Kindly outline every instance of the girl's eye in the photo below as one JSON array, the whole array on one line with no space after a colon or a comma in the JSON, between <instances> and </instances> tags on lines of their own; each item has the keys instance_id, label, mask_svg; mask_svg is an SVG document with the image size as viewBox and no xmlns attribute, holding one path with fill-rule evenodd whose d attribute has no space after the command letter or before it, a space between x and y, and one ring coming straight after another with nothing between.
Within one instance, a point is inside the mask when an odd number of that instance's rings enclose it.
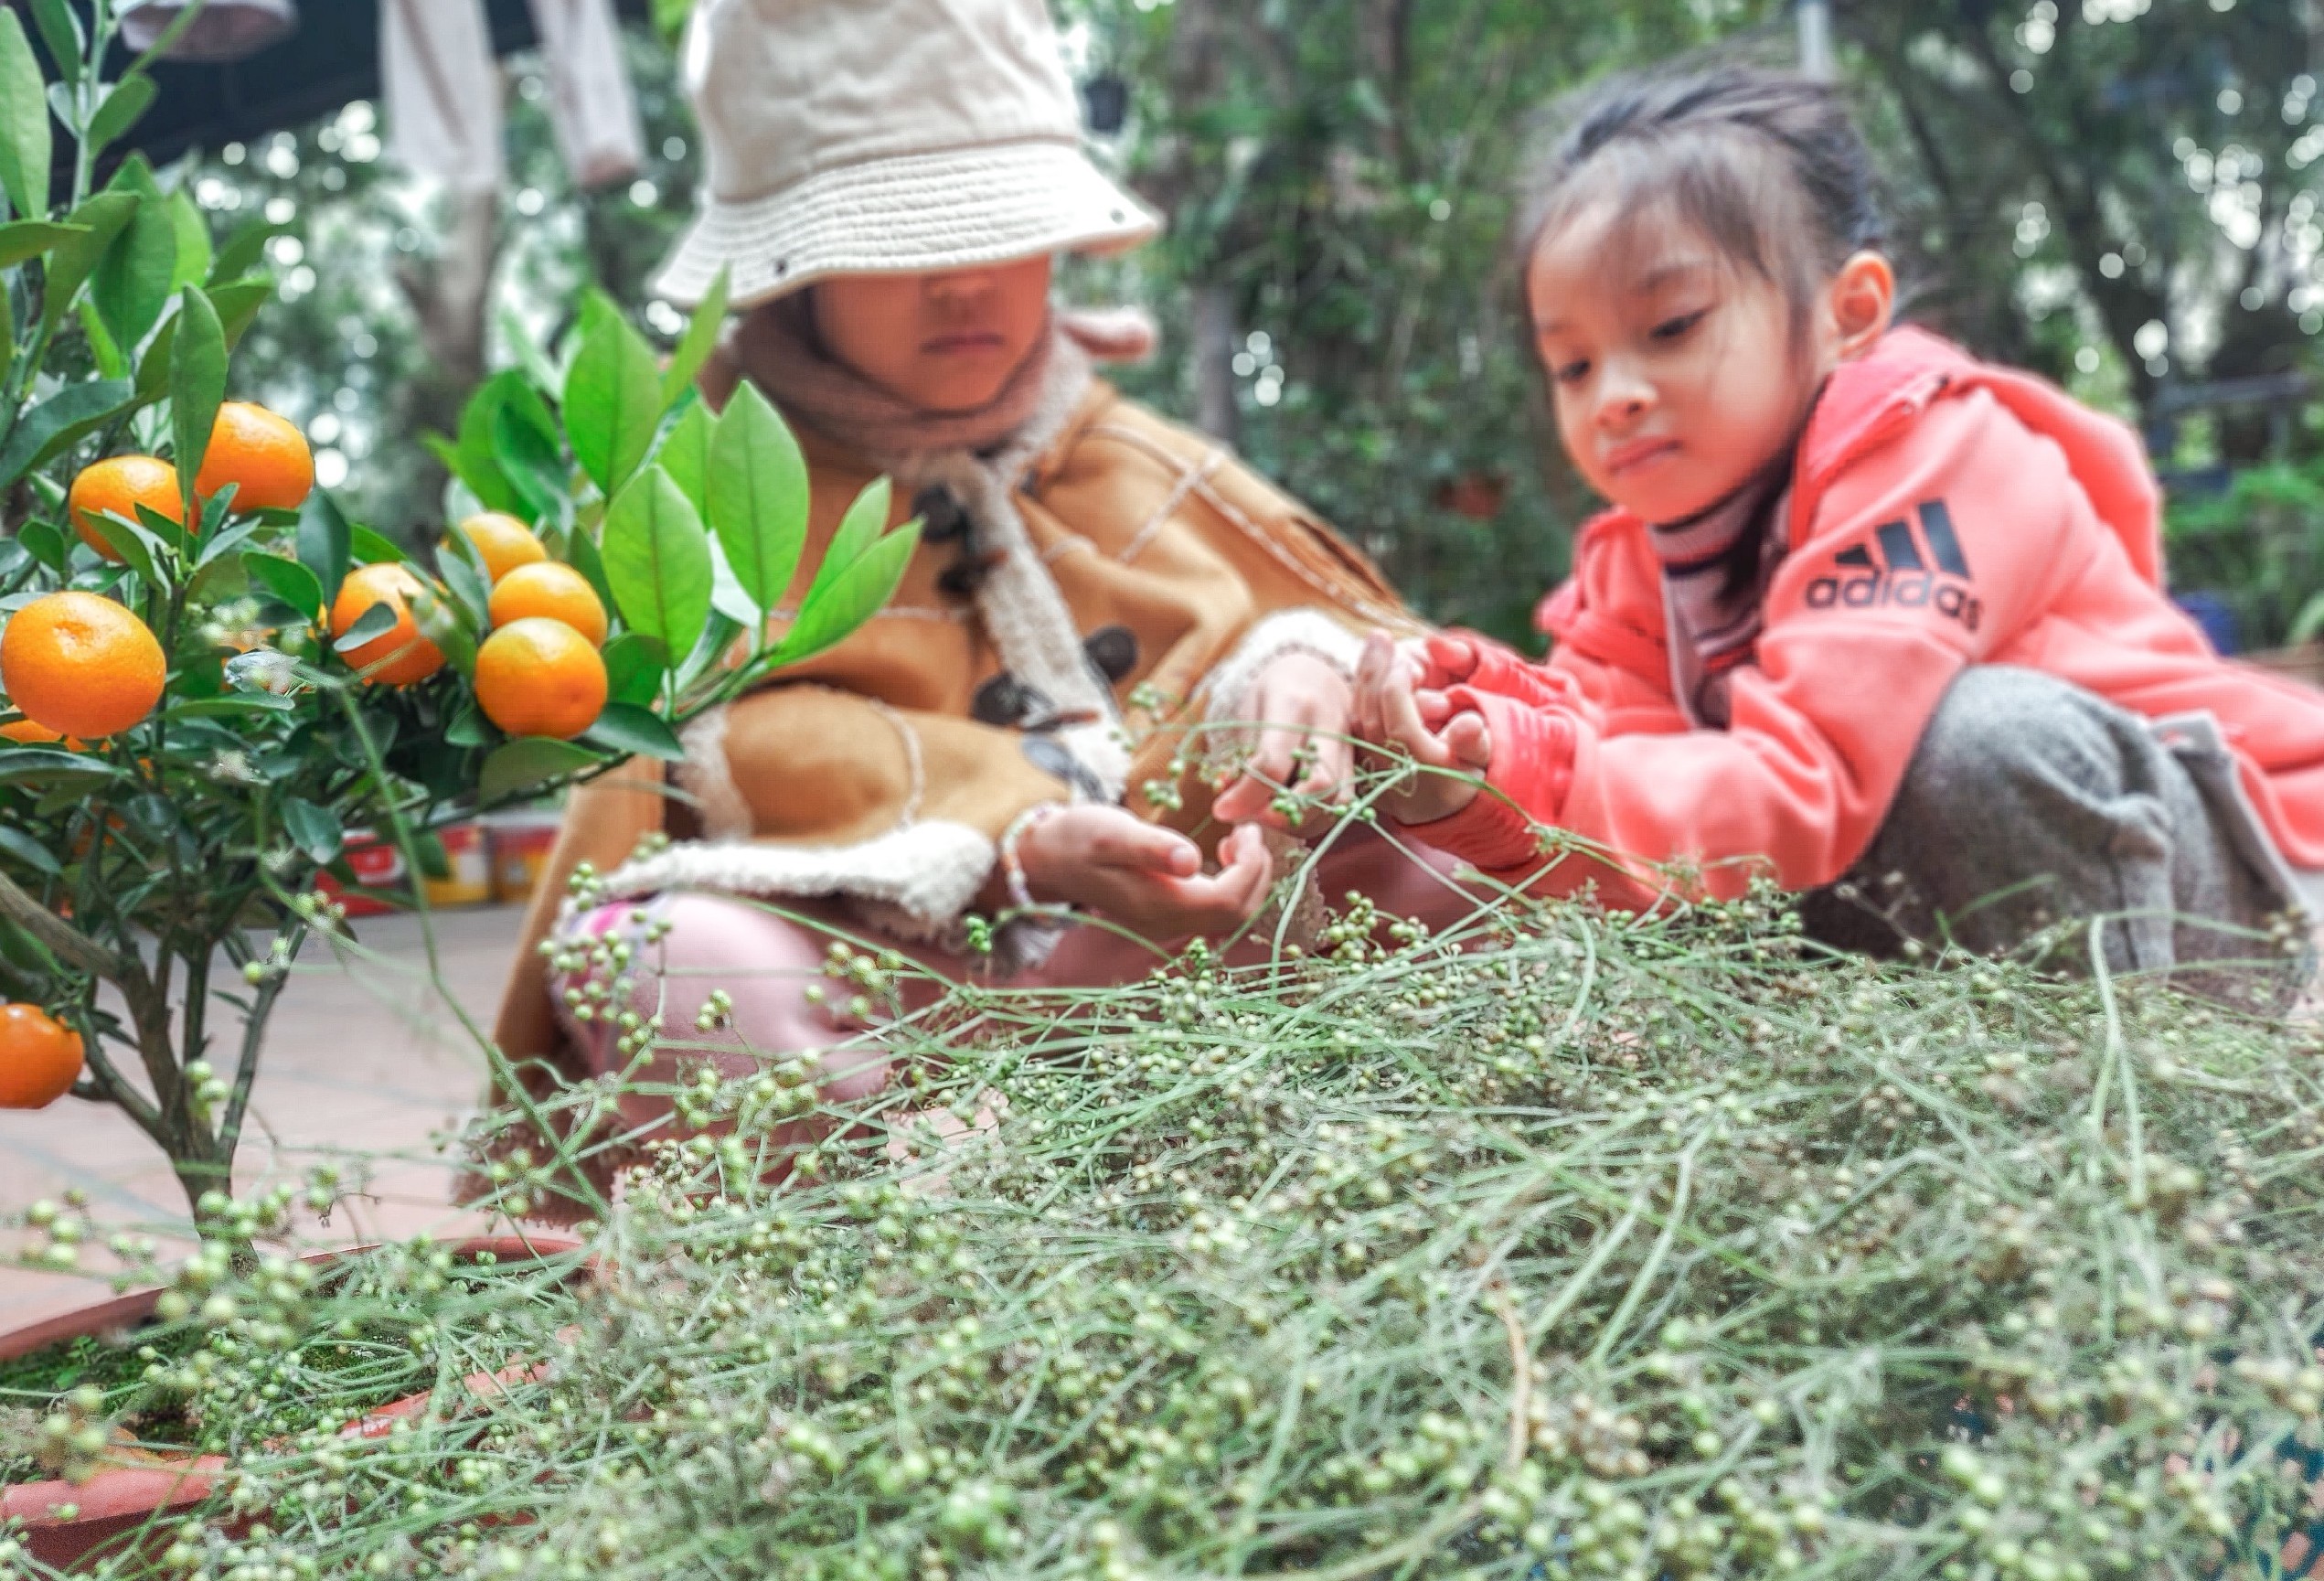
<instances>
[{"instance_id":1,"label":"girl's eye","mask_svg":"<svg viewBox=\"0 0 2324 1581\"><path fill-rule=\"evenodd\" d=\"M1671 341L1682 337L1703 319L1709 310L1703 309L1671 318L1655 326L1651 333L1654 338L1659 341Z\"/></svg>"},{"instance_id":2,"label":"girl's eye","mask_svg":"<svg viewBox=\"0 0 2324 1581\"><path fill-rule=\"evenodd\" d=\"M1576 384L1590 372L1590 364L1585 360L1576 360L1555 366L1552 376L1557 383L1568 385Z\"/></svg>"}]
</instances>

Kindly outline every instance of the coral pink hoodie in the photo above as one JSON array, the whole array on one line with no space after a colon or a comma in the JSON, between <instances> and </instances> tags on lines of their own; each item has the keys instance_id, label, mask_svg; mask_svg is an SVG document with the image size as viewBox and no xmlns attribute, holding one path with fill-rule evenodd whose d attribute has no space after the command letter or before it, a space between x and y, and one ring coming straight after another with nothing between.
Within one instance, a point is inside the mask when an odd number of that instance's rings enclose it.
<instances>
[{"instance_id":1,"label":"coral pink hoodie","mask_svg":"<svg viewBox=\"0 0 2324 1581\"><path fill-rule=\"evenodd\" d=\"M2257 823L2293 870L2324 871L2324 693L2221 658L2162 593L2158 492L2135 434L2032 376L1983 364L1935 335L1903 328L1833 374L1797 448L1786 555L1769 587L1754 657L1732 672L1731 724L1724 731L1692 729L1673 696L1659 568L1642 519L1616 509L1583 529L1572 577L1544 602L1539 617L1556 643L1545 665L1481 643L1478 671L1449 696L1483 714L1492 733L1488 789L1454 817L1415 827L1414 835L1506 881L1561 892L1594 881L1609 903L1644 907L1673 885L1652 863L1696 865L1711 894L1735 893L1757 867L1791 890L1832 882L1866 849L1892 804L1914 748L1950 683L1968 665L2009 663L2050 673L2152 719L2205 711L2215 721ZM1565 830L1594 853L1546 864L1535 823Z\"/></svg>"}]
</instances>

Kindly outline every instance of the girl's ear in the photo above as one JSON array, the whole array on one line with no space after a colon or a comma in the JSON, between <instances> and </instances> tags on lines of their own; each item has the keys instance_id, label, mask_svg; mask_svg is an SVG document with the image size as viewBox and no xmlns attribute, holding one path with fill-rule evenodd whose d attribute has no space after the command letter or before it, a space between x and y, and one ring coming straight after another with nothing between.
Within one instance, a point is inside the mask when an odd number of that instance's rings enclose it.
<instances>
[{"instance_id":1,"label":"girl's ear","mask_svg":"<svg viewBox=\"0 0 2324 1581\"><path fill-rule=\"evenodd\" d=\"M1884 256L1873 251L1859 251L1846 261L1829 289L1828 302L1839 340L1838 351L1840 360L1851 359L1868 350L1892 325L1896 287L1893 267Z\"/></svg>"}]
</instances>

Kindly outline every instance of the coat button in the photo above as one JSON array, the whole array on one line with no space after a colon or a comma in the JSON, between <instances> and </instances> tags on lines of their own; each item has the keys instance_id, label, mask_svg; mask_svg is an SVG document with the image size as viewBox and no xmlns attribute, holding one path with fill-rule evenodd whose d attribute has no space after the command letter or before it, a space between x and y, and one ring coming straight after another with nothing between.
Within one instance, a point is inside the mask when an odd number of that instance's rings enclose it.
<instances>
[{"instance_id":1,"label":"coat button","mask_svg":"<svg viewBox=\"0 0 2324 1581\"><path fill-rule=\"evenodd\" d=\"M960 536L966 530L967 519L965 512L948 488L937 484L922 489L913 498L912 512L921 518L922 539L931 542L944 541Z\"/></svg>"},{"instance_id":2,"label":"coat button","mask_svg":"<svg viewBox=\"0 0 2324 1581\"><path fill-rule=\"evenodd\" d=\"M973 696L972 714L979 722L997 728L1014 728L1034 715L1049 711L1049 700L1037 689L1022 684L1006 671L984 682Z\"/></svg>"},{"instance_id":3,"label":"coat button","mask_svg":"<svg viewBox=\"0 0 2324 1581\"><path fill-rule=\"evenodd\" d=\"M1113 625L1093 633L1084 641L1084 650L1093 668L1110 683L1120 683L1135 669L1139 656L1139 645L1134 633L1125 625Z\"/></svg>"}]
</instances>

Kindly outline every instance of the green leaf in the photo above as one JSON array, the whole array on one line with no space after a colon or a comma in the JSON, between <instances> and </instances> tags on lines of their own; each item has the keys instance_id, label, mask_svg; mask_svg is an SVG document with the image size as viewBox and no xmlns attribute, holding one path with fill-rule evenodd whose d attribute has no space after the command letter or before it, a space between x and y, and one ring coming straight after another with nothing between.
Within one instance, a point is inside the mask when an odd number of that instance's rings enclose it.
<instances>
[{"instance_id":1,"label":"green leaf","mask_svg":"<svg viewBox=\"0 0 2324 1581\"><path fill-rule=\"evenodd\" d=\"M91 358L101 377L108 379L125 379L130 373L127 358L105 325L92 302L85 296L77 305L75 310L88 344Z\"/></svg>"},{"instance_id":2,"label":"green leaf","mask_svg":"<svg viewBox=\"0 0 2324 1581\"><path fill-rule=\"evenodd\" d=\"M723 662L742 633L752 629L757 617L755 611L747 611L743 618L736 618L713 605L713 613L701 637L678 670L676 684L682 693L700 676Z\"/></svg>"},{"instance_id":3,"label":"green leaf","mask_svg":"<svg viewBox=\"0 0 2324 1581\"><path fill-rule=\"evenodd\" d=\"M754 385L741 385L718 423L712 441L706 486L709 521L740 584L762 612L778 606L789 593L807 530L810 494L806 464L794 437ZM857 510L877 511L877 524L865 541L885 527L888 501L884 491L871 506L859 499ZM835 537L834 552L845 552ZM844 522L839 536L851 530Z\"/></svg>"},{"instance_id":4,"label":"green leaf","mask_svg":"<svg viewBox=\"0 0 2324 1581\"><path fill-rule=\"evenodd\" d=\"M56 856L25 832L11 826L0 825L0 849L32 869L51 876L59 876L63 871Z\"/></svg>"},{"instance_id":5,"label":"green leaf","mask_svg":"<svg viewBox=\"0 0 2324 1581\"><path fill-rule=\"evenodd\" d=\"M37 24L57 69L62 74L71 75L81 63L86 48L86 39L79 20L65 0L31 0L31 8Z\"/></svg>"},{"instance_id":6,"label":"green leaf","mask_svg":"<svg viewBox=\"0 0 2324 1581\"><path fill-rule=\"evenodd\" d=\"M337 857L344 843L345 832L340 818L327 808L299 797L287 797L281 807L283 828L294 846L318 866L329 863Z\"/></svg>"},{"instance_id":7,"label":"green leaf","mask_svg":"<svg viewBox=\"0 0 2324 1581\"><path fill-rule=\"evenodd\" d=\"M476 631L484 625L480 616L472 618L459 598L442 595L436 588L425 586L410 595L410 602L414 624L421 636L438 648L446 661L458 674L473 678L477 647Z\"/></svg>"},{"instance_id":8,"label":"green leaf","mask_svg":"<svg viewBox=\"0 0 2324 1581\"><path fill-rule=\"evenodd\" d=\"M126 380L101 380L68 385L48 400L22 415L0 452L0 490L5 490L27 471L53 457L125 411L133 402L134 390Z\"/></svg>"},{"instance_id":9,"label":"green leaf","mask_svg":"<svg viewBox=\"0 0 2324 1581\"><path fill-rule=\"evenodd\" d=\"M334 639L334 650L344 654L395 629L401 619L394 605L383 600L367 608L347 629Z\"/></svg>"},{"instance_id":10,"label":"green leaf","mask_svg":"<svg viewBox=\"0 0 2324 1581\"><path fill-rule=\"evenodd\" d=\"M54 524L41 520L34 520L27 523L18 530L16 541L35 559L54 573L62 576L68 572L71 540Z\"/></svg>"},{"instance_id":11,"label":"green leaf","mask_svg":"<svg viewBox=\"0 0 2324 1581\"><path fill-rule=\"evenodd\" d=\"M52 333L62 323L79 292L140 207L140 198L132 192L110 191L91 196L68 217L68 222L80 229L80 235L54 248L44 280L43 324Z\"/></svg>"},{"instance_id":12,"label":"green leaf","mask_svg":"<svg viewBox=\"0 0 2324 1581\"><path fill-rule=\"evenodd\" d=\"M698 402L687 408L668 433L655 458L660 465L699 513L708 516L706 483L710 463L711 443L718 421L704 404Z\"/></svg>"},{"instance_id":13,"label":"green leaf","mask_svg":"<svg viewBox=\"0 0 2324 1581\"><path fill-rule=\"evenodd\" d=\"M42 220L20 220L0 226L0 269L13 268L35 257L43 255L59 244L88 234L86 227Z\"/></svg>"},{"instance_id":14,"label":"green leaf","mask_svg":"<svg viewBox=\"0 0 2324 1581\"><path fill-rule=\"evenodd\" d=\"M159 91L153 79L142 72L131 72L113 83L91 121L85 141L91 154L99 153L127 133L151 108Z\"/></svg>"},{"instance_id":15,"label":"green leaf","mask_svg":"<svg viewBox=\"0 0 2324 1581\"><path fill-rule=\"evenodd\" d=\"M567 561L588 582L604 607L610 612L617 608L605 570L599 543L587 525L577 525L568 536L565 548Z\"/></svg>"},{"instance_id":16,"label":"green leaf","mask_svg":"<svg viewBox=\"0 0 2324 1581\"><path fill-rule=\"evenodd\" d=\"M238 345L263 305L272 297L276 283L271 275L260 274L225 283L208 290L208 294L222 320L229 349Z\"/></svg>"},{"instance_id":17,"label":"green leaf","mask_svg":"<svg viewBox=\"0 0 2324 1581\"><path fill-rule=\"evenodd\" d=\"M252 551L244 553L241 562L254 580L309 621L318 618L325 604L322 584L315 572L300 561L268 553Z\"/></svg>"},{"instance_id":18,"label":"green leaf","mask_svg":"<svg viewBox=\"0 0 2324 1581\"><path fill-rule=\"evenodd\" d=\"M147 582L158 585L165 581L156 571L156 553L163 545L148 532L130 525L111 511L87 517L89 529L111 547L119 559Z\"/></svg>"},{"instance_id":19,"label":"green leaf","mask_svg":"<svg viewBox=\"0 0 2324 1581\"><path fill-rule=\"evenodd\" d=\"M567 470L553 426L540 427L528 418L517 400L502 405L494 416L490 448L502 474L522 502L519 514L535 522L561 520L568 499ZM521 396L538 403L529 388L519 387Z\"/></svg>"},{"instance_id":20,"label":"green leaf","mask_svg":"<svg viewBox=\"0 0 2324 1581\"><path fill-rule=\"evenodd\" d=\"M213 262L213 248L208 222L187 192L182 188L171 193L166 201L174 232L175 265L172 280L173 289L207 282Z\"/></svg>"},{"instance_id":21,"label":"green leaf","mask_svg":"<svg viewBox=\"0 0 2324 1581\"><path fill-rule=\"evenodd\" d=\"M824 558L804 603L812 604L869 551L887 529L891 500L891 485L884 475L869 484L854 500L824 551Z\"/></svg>"},{"instance_id":22,"label":"green leaf","mask_svg":"<svg viewBox=\"0 0 2324 1581\"><path fill-rule=\"evenodd\" d=\"M62 776L79 776L93 778L124 778L123 772L93 753L77 753L53 747L18 745L0 753L0 783Z\"/></svg>"},{"instance_id":23,"label":"green leaf","mask_svg":"<svg viewBox=\"0 0 2324 1581\"><path fill-rule=\"evenodd\" d=\"M667 666L665 647L654 638L634 631L615 637L605 646L602 656L608 674L610 701L644 707L659 694Z\"/></svg>"},{"instance_id":24,"label":"green leaf","mask_svg":"<svg viewBox=\"0 0 2324 1581\"><path fill-rule=\"evenodd\" d=\"M456 531L448 534L437 544L434 558L446 588L468 618L468 625L478 630L489 630L490 575L473 542L463 533Z\"/></svg>"},{"instance_id":25,"label":"green leaf","mask_svg":"<svg viewBox=\"0 0 2324 1581\"><path fill-rule=\"evenodd\" d=\"M562 379L557 368L544 351L521 316L504 306L496 316L498 327L516 356L519 369L538 394L552 396L561 388Z\"/></svg>"},{"instance_id":26,"label":"green leaf","mask_svg":"<svg viewBox=\"0 0 2324 1581\"><path fill-rule=\"evenodd\" d=\"M136 518L140 528L158 543L181 554L190 550L193 539L181 525L140 502L135 507Z\"/></svg>"},{"instance_id":27,"label":"green leaf","mask_svg":"<svg viewBox=\"0 0 2324 1581\"><path fill-rule=\"evenodd\" d=\"M297 559L316 580L325 605L335 600L346 576L351 558L350 525L328 492L319 487L313 491L303 507L296 533Z\"/></svg>"},{"instance_id":28,"label":"green leaf","mask_svg":"<svg viewBox=\"0 0 2324 1581\"><path fill-rule=\"evenodd\" d=\"M729 296L729 272L722 268L701 304L698 306L662 377L662 402L665 412L677 405L691 388L697 376L714 350L724 325Z\"/></svg>"},{"instance_id":29,"label":"green leaf","mask_svg":"<svg viewBox=\"0 0 2324 1581\"><path fill-rule=\"evenodd\" d=\"M606 576L616 605L630 628L659 639L670 654L690 653L709 617L713 578L708 537L692 506L659 466L651 469L615 497L607 518L602 549Z\"/></svg>"},{"instance_id":30,"label":"green leaf","mask_svg":"<svg viewBox=\"0 0 2324 1581\"><path fill-rule=\"evenodd\" d=\"M369 528L359 524L349 524L350 552L356 563L369 564L410 561L410 556L402 547Z\"/></svg>"},{"instance_id":31,"label":"green leaf","mask_svg":"<svg viewBox=\"0 0 2324 1581\"><path fill-rule=\"evenodd\" d=\"M174 454L188 520L195 519L195 485L226 390L228 357L222 323L208 297L198 287L187 286L180 293L179 326L173 349L169 381Z\"/></svg>"},{"instance_id":32,"label":"green leaf","mask_svg":"<svg viewBox=\"0 0 2324 1581\"><path fill-rule=\"evenodd\" d=\"M297 699L260 692L237 692L167 703L166 713L171 720L228 716L255 712L287 713L297 711Z\"/></svg>"},{"instance_id":33,"label":"green leaf","mask_svg":"<svg viewBox=\"0 0 2324 1581\"><path fill-rule=\"evenodd\" d=\"M2297 646L2314 640L2324 632L2324 593L2319 593L2308 600L2294 619L2287 638L2287 646Z\"/></svg>"},{"instance_id":34,"label":"green leaf","mask_svg":"<svg viewBox=\"0 0 2324 1581\"><path fill-rule=\"evenodd\" d=\"M267 529L271 525L255 516L246 516L223 530L214 533L205 532L196 565L206 566L225 556L260 531Z\"/></svg>"},{"instance_id":35,"label":"green leaf","mask_svg":"<svg viewBox=\"0 0 2324 1581\"><path fill-rule=\"evenodd\" d=\"M666 722L645 707L610 700L595 723L583 732L583 740L622 754L651 757L670 762L684 761L684 748Z\"/></svg>"},{"instance_id":36,"label":"green leaf","mask_svg":"<svg viewBox=\"0 0 2324 1581\"><path fill-rule=\"evenodd\" d=\"M902 530L888 535L834 578L819 575L794 624L776 649L774 662L792 665L826 650L849 636L883 607L893 594L920 541L916 530Z\"/></svg>"},{"instance_id":37,"label":"green leaf","mask_svg":"<svg viewBox=\"0 0 2324 1581\"><path fill-rule=\"evenodd\" d=\"M736 577L723 547L714 539L711 543L714 575L712 606L716 614L730 619L740 630L749 630L760 625L764 611L743 588Z\"/></svg>"},{"instance_id":38,"label":"green leaf","mask_svg":"<svg viewBox=\"0 0 2324 1581\"><path fill-rule=\"evenodd\" d=\"M219 316L229 352L237 347L261 307L272 297L275 284L270 277L258 276L210 287L208 294ZM137 394L141 406L157 398L165 389L180 319L173 313L154 334L138 366Z\"/></svg>"},{"instance_id":39,"label":"green leaf","mask_svg":"<svg viewBox=\"0 0 2324 1581\"><path fill-rule=\"evenodd\" d=\"M292 233L296 228L291 224L255 219L239 228L219 250L211 268L212 283L232 280L246 273L260 262L269 241L276 236Z\"/></svg>"},{"instance_id":40,"label":"green leaf","mask_svg":"<svg viewBox=\"0 0 2324 1581\"><path fill-rule=\"evenodd\" d=\"M456 441L448 449L438 444L431 446L486 509L512 513L522 510L522 501L498 465L492 441L494 422L505 398L503 380L520 375L503 374L485 381L462 408Z\"/></svg>"},{"instance_id":41,"label":"green leaf","mask_svg":"<svg viewBox=\"0 0 2324 1581\"><path fill-rule=\"evenodd\" d=\"M471 701L464 705L444 730L443 740L453 746L470 748L491 744L499 739L499 734L478 708Z\"/></svg>"},{"instance_id":42,"label":"green leaf","mask_svg":"<svg viewBox=\"0 0 2324 1581\"><path fill-rule=\"evenodd\" d=\"M28 219L48 218L53 144L43 77L26 33L13 8L0 5L0 187L19 216Z\"/></svg>"},{"instance_id":43,"label":"green leaf","mask_svg":"<svg viewBox=\"0 0 2324 1581\"><path fill-rule=\"evenodd\" d=\"M177 233L165 198L143 197L134 214L101 259L91 281L91 296L108 328L124 348L134 348L155 326L168 302L177 264Z\"/></svg>"},{"instance_id":44,"label":"green leaf","mask_svg":"<svg viewBox=\"0 0 2324 1581\"><path fill-rule=\"evenodd\" d=\"M485 762L479 776L478 799L486 803L496 802L554 780L608 762L608 757L575 743L540 736L516 739L493 752Z\"/></svg>"},{"instance_id":45,"label":"green leaf","mask_svg":"<svg viewBox=\"0 0 2324 1581\"><path fill-rule=\"evenodd\" d=\"M652 351L638 332L611 304L600 304L588 327L563 391L564 421L572 453L585 472L610 498L628 482L649 453L663 412L659 375Z\"/></svg>"}]
</instances>

